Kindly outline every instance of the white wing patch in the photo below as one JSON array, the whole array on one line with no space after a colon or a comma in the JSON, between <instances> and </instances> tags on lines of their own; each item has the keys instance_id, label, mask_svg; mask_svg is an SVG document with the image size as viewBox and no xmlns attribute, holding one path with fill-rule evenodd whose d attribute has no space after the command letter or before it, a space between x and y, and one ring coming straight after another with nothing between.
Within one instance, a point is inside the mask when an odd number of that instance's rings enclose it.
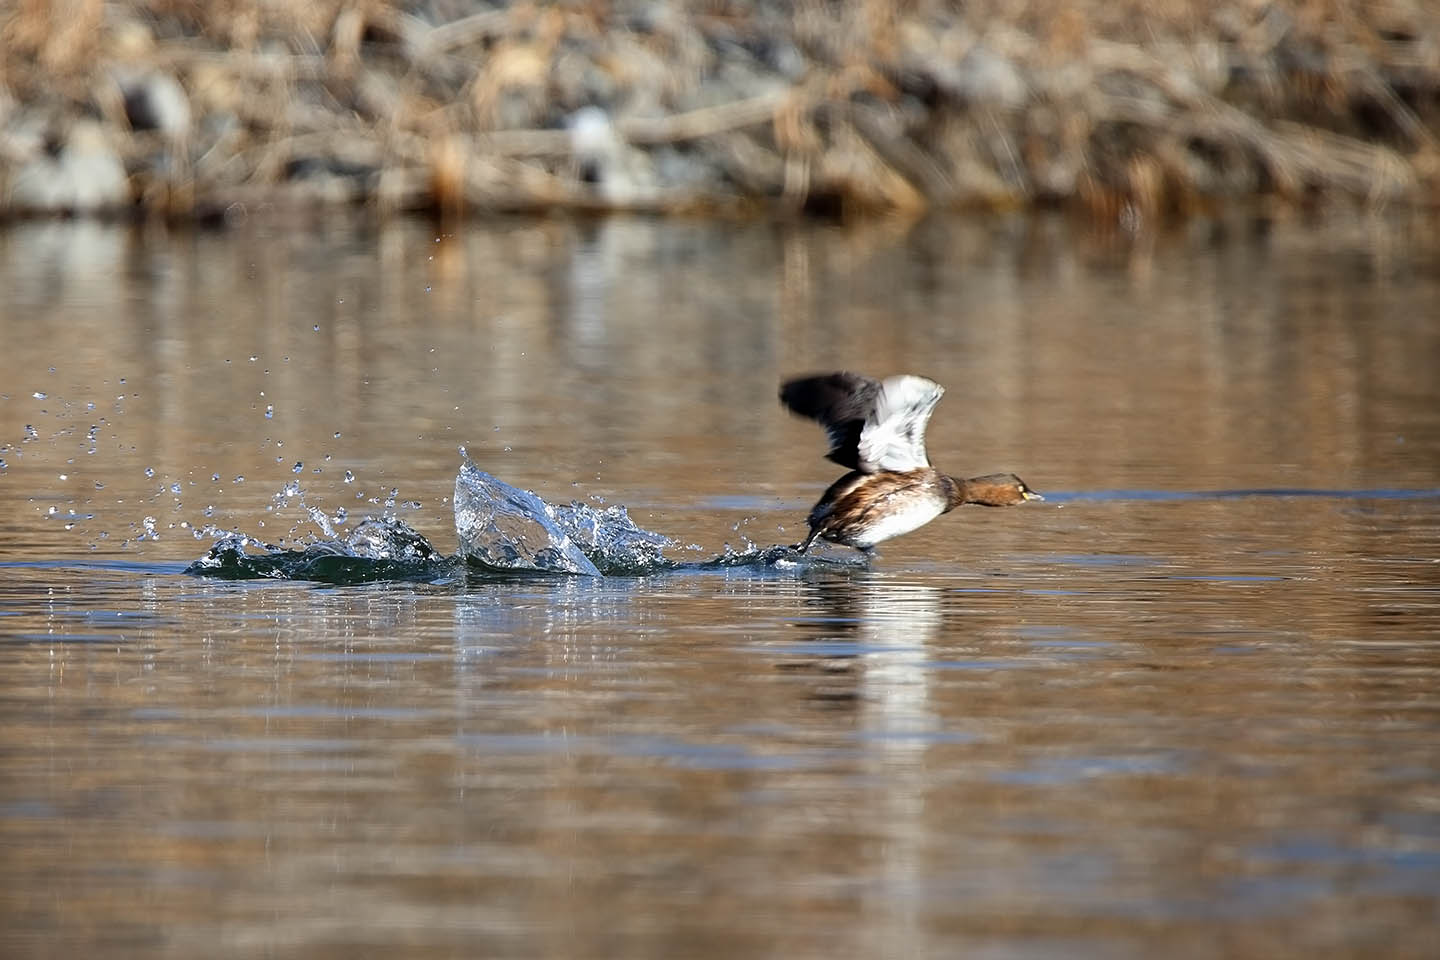
<instances>
[{"instance_id":1,"label":"white wing patch","mask_svg":"<svg viewBox=\"0 0 1440 960\"><path fill-rule=\"evenodd\" d=\"M880 385L873 409L867 417L859 441L860 469L865 472L891 471L904 472L929 466L924 443L925 429L931 414L944 392L940 385L926 378L912 375L901 375L886 379Z\"/></svg>"}]
</instances>

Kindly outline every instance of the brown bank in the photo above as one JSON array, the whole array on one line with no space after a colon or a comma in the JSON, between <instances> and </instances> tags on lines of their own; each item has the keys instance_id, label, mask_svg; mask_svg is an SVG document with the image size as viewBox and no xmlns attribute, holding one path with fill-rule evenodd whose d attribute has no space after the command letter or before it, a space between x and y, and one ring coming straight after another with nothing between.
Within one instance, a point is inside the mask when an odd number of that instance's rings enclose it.
<instances>
[{"instance_id":1,"label":"brown bank","mask_svg":"<svg viewBox=\"0 0 1440 960\"><path fill-rule=\"evenodd\" d=\"M1199 212L1231 200L1433 204L1440 196L1440 7L1418 0L1359 5L1339 2L1142 2L930 3L515 3L367 0L181 2L177 0L17 0L0 21L0 215L149 213L177 217L239 215L264 203L367 204L380 211L429 210L452 214L507 210L624 209L671 212L848 214L1068 204L1125 224Z\"/></svg>"}]
</instances>

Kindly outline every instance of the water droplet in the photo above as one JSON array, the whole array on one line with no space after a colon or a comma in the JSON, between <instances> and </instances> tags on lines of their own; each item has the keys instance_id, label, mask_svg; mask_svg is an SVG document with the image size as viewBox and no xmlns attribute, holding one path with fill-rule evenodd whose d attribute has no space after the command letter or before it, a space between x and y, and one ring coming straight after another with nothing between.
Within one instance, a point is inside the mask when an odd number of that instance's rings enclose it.
<instances>
[{"instance_id":1,"label":"water droplet","mask_svg":"<svg viewBox=\"0 0 1440 960\"><path fill-rule=\"evenodd\" d=\"M213 505L207 505L203 511L203 515L208 518L213 516L214 510Z\"/></svg>"},{"instance_id":2,"label":"water droplet","mask_svg":"<svg viewBox=\"0 0 1440 960\"><path fill-rule=\"evenodd\" d=\"M503 447L503 452L512 452L512 448L509 444Z\"/></svg>"},{"instance_id":3,"label":"water droplet","mask_svg":"<svg viewBox=\"0 0 1440 960\"><path fill-rule=\"evenodd\" d=\"M68 475L63 473L58 475L58 478L63 481L68 479Z\"/></svg>"},{"instance_id":4,"label":"water droplet","mask_svg":"<svg viewBox=\"0 0 1440 960\"><path fill-rule=\"evenodd\" d=\"M217 472L212 474L212 482L218 482L220 479L220 474Z\"/></svg>"},{"instance_id":5,"label":"water droplet","mask_svg":"<svg viewBox=\"0 0 1440 960\"><path fill-rule=\"evenodd\" d=\"M50 374L54 374L56 372L56 368L54 366L50 366L48 369Z\"/></svg>"},{"instance_id":6,"label":"water droplet","mask_svg":"<svg viewBox=\"0 0 1440 960\"><path fill-rule=\"evenodd\" d=\"M274 411L273 405L267 405L265 409L265 414L266 419L273 419Z\"/></svg>"},{"instance_id":7,"label":"water droplet","mask_svg":"<svg viewBox=\"0 0 1440 960\"><path fill-rule=\"evenodd\" d=\"M37 391L31 394L33 398L42 400L47 399L47 393Z\"/></svg>"},{"instance_id":8,"label":"water droplet","mask_svg":"<svg viewBox=\"0 0 1440 960\"><path fill-rule=\"evenodd\" d=\"M292 469L292 473L298 473L302 472L303 468L303 462L297 461L294 465Z\"/></svg>"},{"instance_id":9,"label":"water droplet","mask_svg":"<svg viewBox=\"0 0 1440 960\"><path fill-rule=\"evenodd\" d=\"M47 511L47 516L54 516L58 512L58 508L52 504Z\"/></svg>"},{"instance_id":10,"label":"water droplet","mask_svg":"<svg viewBox=\"0 0 1440 960\"><path fill-rule=\"evenodd\" d=\"M244 475L236 475L232 483L239 484L245 482L245 479Z\"/></svg>"},{"instance_id":11,"label":"water droplet","mask_svg":"<svg viewBox=\"0 0 1440 960\"><path fill-rule=\"evenodd\" d=\"M104 489L104 483L100 481L95 481L94 486L96 490Z\"/></svg>"},{"instance_id":12,"label":"water droplet","mask_svg":"<svg viewBox=\"0 0 1440 960\"><path fill-rule=\"evenodd\" d=\"M341 438L342 435L340 431L335 431L333 434L333 438L337 439Z\"/></svg>"},{"instance_id":13,"label":"water droplet","mask_svg":"<svg viewBox=\"0 0 1440 960\"><path fill-rule=\"evenodd\" d=\"M251 362L255 362L259 359L257 355L250 355L247 359Z\"/></svg>"},{"instance_id":14,"label":"water droplet","mask_svg":"<svg viewBox=\"0 0 1440 960\"><path fill-rule=\"evenodd\" d=\"M144 471L144 475L148 478L153 478L155 472L152 467L147 466Z\"/></svg>"},{"instance_id":15,"label":"water droplet","mask_svg":"<svg viewBox=\"0 0 1440 960\"><path fill-rule=\"evenodd\" d=\"M179 494L183 491L180 483L177 481L172 483L170 487L170 491L174 494Z\"/></svg>"},{"instance_id":16,"label":"water droplet","mask_svg":"<svg viewBox=\"0 0 1440 960\"><path fill-rule=\"evenodd\" d=\"M320 328L319 324L315 324L312 329L316 332L318 332ZM343 303L343 299L339 302Z\"/></svg>"},{"instance_id":17,"label":"water droplet","mask_svg":"<svg viewBox=\"0 0 1440 960\"><path fill-rule=\"evenodd\" d=\"M344 483L348 484L353 483L355 478L353 474L350 470L346 470L344 476Z\"/></svg>"}]
</instances>

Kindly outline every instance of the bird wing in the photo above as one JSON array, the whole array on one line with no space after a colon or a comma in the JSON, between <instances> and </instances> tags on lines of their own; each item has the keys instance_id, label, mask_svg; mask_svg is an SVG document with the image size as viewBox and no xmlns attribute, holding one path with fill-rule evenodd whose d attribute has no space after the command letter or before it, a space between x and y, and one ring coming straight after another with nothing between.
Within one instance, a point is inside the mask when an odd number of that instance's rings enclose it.
<instances>
[{"instance_id":1,"label":"bird wing","mask_svg":"<svg viewBox=\"0 0 1440 960\"><path fill-rule=\"evenodd\" d=\"M881 383L871 412L861 432L858 448L860 469L869 472L887 471L904 472L930 466L925 447L925 430L933 410L944 393L943 387L927 378L911 375L889 377Z\"/></svg>"},{"instance_id":2,"label":"bird wing","mask_svg":"<svg viewBox=\"0 0 1440 960\"><path fill-rule=\"evenodd\" d=\"M781 403L797 414L817 421L825 428L831 445L827 458L850 469L859 469L859 444L864 427L881 387L878 380L847 372L796 378L783 384L780 393Z\"/></svg>"},{"instance_id":3,"label":"bird wing","mask_svg":"<svg viewBox=\"0 0 1440 960\"><path fill-rule=\"evenodd\" d=\"M866 473L912 470L929 465L924 446L924 428L944 389L926 378L910 375L895 376L881 381L847 371L794 379L783 384L779 398L792 411L823 424L832 445L827 457L838 464Z\"/></svg>"}]
</instances>

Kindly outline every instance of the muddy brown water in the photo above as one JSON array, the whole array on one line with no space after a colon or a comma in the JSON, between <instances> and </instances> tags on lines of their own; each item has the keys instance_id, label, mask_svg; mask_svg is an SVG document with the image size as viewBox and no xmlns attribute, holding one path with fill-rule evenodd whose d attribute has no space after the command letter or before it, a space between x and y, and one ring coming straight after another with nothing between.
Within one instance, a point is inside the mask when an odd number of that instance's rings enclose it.
<instances>
[{"instance_id":1,"label":"muddy brown water","mask_svg":"<svg viewBox=\"0 0 1440 960\"><path fill-rule=\"evenodd\" d=\"M645 221L499 221L440 236L424 224L256 221L223 232L173 233L80 223L11 225L0 236L0 909L5 956L874 957L1433 956L1440 901L1440 252L1434 221L1394 218L1202 223L1160 236L1101 235L1048 219L825 228ZM808 504L834 477L819 430L782 412L774 395L782 375L837 367L930 374L949 388L929 431L932 460L960 474L1015 470L1050 500L1007 510L963 509L884 547L869 568L750 568L611 579L456 579L350 585L202 580L179 572L209 545L206 523L294 546L317 534L298 501L353 520L389 508L446 551L456 548L449 503L461 443L485 470L552 500L623 503L640 524L680 540L679 560L798 539Z\"/></svg>"}]
</instances>

